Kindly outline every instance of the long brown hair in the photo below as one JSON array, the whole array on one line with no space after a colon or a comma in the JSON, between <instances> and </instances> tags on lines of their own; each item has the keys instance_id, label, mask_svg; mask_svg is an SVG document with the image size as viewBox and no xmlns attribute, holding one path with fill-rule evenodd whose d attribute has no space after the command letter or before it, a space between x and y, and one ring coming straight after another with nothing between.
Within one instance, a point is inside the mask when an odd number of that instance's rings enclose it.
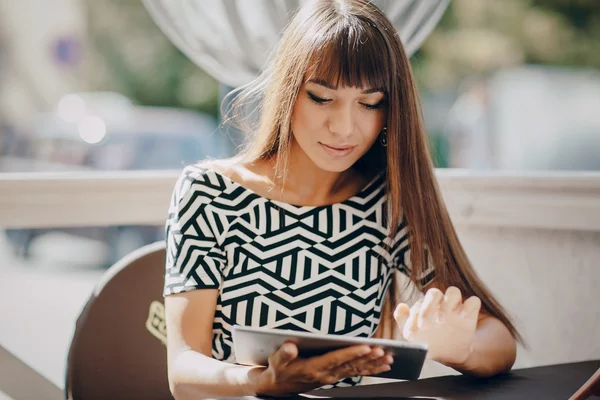
<instances>
[{"instance_id":1,"label":"long brown hair","mask_svg":"<svg viewBox=\"0 0 600 400\"><path fill-rule=\"evenodd\" d=\"M425 131L423 126L419 100L409 61L398 35L388 18L376 7L367 0L317 0L302 8L288 25L267 67L255 81L231 94L234 98L233 117L246 116L238 126L246 132L253 132L239 157L246 161L274 159L277 179L285 180L291 132L292 111L300 88L307 74L337 85L356 87L370 87L385 88L387 99L387 147L383 147L378 140L354 167L370 176L385 171L387 196L390 209L390 238L394 238L404 217L409 231L411 281L417 283L428 267L427 253L434 266L436 286L444 290L450 286L458 287L465 298L474 295L481 299L483 311L503 322L515 338L521 342L521 337L505 311L492 295L475 273L460 243L439 191ZM381 327L387 337L393 337L396 332L391 307L398 302L399 292L393 278L384 306Z\"/></svg>"}]
</instances>

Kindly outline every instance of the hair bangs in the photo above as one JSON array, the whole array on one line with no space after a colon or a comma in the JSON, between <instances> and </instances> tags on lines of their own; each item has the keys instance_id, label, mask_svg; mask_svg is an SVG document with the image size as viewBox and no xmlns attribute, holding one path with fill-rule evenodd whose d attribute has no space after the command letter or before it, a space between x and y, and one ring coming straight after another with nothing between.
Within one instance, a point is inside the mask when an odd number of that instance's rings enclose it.
<instances>
[{"instance_id":1,"label":"hair bangs","mask_svg":"<svg viewBox=\"0 0 600 400\"><path fill-rule=\"evenodd\" d=\"M319 32L313 46L309 64L307 78L321 80L335 87L379 88L389 92L389 84L391 80L391 66L388 47L383 37L374 25L358 17L346 17L334 24L328 32Z\"/></svg>"}]
</instances>

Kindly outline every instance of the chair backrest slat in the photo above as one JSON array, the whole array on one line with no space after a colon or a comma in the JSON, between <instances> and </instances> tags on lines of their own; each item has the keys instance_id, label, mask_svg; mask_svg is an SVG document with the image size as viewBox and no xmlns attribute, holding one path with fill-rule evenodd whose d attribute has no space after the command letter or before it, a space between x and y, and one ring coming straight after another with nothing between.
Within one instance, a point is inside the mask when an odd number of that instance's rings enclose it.
<instances>
[{"instance_id":1,"label":"chair backrest slat","mask_svg":"<svg viewBox=\"0 0 600 400\"><path fill-rule=\"evenodd\" d=\"M167 381L167 362L165 342L166 332L162 291L164 279L165 251L164 243L156 243L140 249L111 267L105 274L79 316L68 356L66 380L66 398L89 400L116 398L141 398L149 400L159 400L172 399Z\"/></svg>"}]
</instances>

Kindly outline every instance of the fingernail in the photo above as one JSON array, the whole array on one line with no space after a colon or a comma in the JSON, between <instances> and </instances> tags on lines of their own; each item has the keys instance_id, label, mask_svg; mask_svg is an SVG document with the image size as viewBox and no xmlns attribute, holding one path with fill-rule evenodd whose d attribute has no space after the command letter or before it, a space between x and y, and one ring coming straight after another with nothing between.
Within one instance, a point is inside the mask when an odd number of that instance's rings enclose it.
<instances>
[{"instance_id":1,"label":"fingernail","mask_svg":"<svg viewBox=\"0 0 600 400\"><path fill-rule=\"evenodd\" d=\"M384 355L384 351L380 348L377 348L373 350L372 355L373 357L378 358L383 356Z\"/></svg>"},{"instance_id":2,"label":"fingernail","mask_svg":"<svg viewBox=\"0 0 600 400\"><path fill-rule=\"evenodd\" d=\"M366 355L370 353L372 352L370 351L372 351L370 347L365 347L361 348L361 349L359 353L361 355Z\"/></svg>"},{"instance_id":3,"label":"fingernail","mask_svg":"<svg viewBox=\"0 0 600 400\"><path fill-rule=\"evenodd\" d=\"M393 365L394 359L391 355L390 355L389 354L386 358L387 363L391 365L392 363Z\"/></svg>"}]
</instances>

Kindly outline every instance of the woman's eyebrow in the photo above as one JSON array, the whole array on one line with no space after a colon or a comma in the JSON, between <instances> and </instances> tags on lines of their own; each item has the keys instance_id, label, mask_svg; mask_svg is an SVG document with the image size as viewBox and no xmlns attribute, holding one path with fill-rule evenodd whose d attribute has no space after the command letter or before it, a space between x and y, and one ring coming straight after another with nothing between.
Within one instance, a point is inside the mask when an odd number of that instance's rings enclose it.
<instances>
[{"instance_id":1,"label":"woman's eyebrow","mask_svg":"<svg viewBox=\"0 0 600 400\"><path fill-rule=\"evenodd\" d=\"M337 90L337 86L334 86L330 84L324 80L317 78L312 78L307 81L307 82L314 83L332 90Z\"/></svg>"},{"instance_id":2,"label":"woman's eyebrow","mask_svg":"<svg viewBox=\"0 0 600 400\"><path fill-rule=\"evenodd\" d=\"M362 94L369 94L373 93L380 92L384 94L386 93L385 89L383 88L369 88L371 89L367 89L363 91L362 90Z\"/></svg>"},{"instance_id":3,"label":"woman's eyebrow","mask_svg":"<svg viewBox=\"0 0 600 400\"><path fill-rule=\"evenodd\" d=\"M337 90L337 86L332 85L327 82L324 80L317 78L312 78L307 81L308 82L313 83L324 87L333 90ZM380 87L381 88L370 88L362 91L361 93L364 94L368 94L380 92L384 94L386 93L385 89Z\"/></svg>"}]
</instances>

